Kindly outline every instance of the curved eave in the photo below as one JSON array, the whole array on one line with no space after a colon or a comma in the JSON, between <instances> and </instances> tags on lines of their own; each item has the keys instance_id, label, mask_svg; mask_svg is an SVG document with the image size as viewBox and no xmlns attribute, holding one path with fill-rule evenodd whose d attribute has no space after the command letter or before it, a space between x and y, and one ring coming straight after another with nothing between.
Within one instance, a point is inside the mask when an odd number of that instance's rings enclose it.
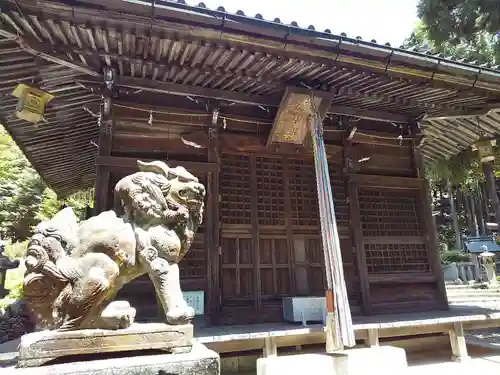
<instances>
[{"instance_id":1,"label":"curved eave","mask_svg":"<svg viewBox=\"0 0 500 375\"><path fill-rule=\"evenodd\" d=\"M425 140L422 146L422 152L427 160L448 159L466 150L483 137L490 138L496 138L500 136L500 112L496 110L492 110L483 115L471 116L464 116L433 118L427 119L421 122L422 130Z\"/></svg>"},{"instance_id":2,"label":"curved eave","mask_svg":"<svg viewBox=\"0 0 500 375\"><path fill-rule=\"evenodd\" d=\"M0 113L2 123L44 181L60 196L65 196L84 188L93 186L95 175L95 165L96 147L91 143L97 141L98 129L95 119L82 109L82 104L98 100L98 96L92 95L86 90L75 84L75 79L82 74L64 67L38 61L31 55L23 52L15 42L0 39L0 94L3 98ZM40 88L53 94L55 98L48 106L45 117L46 121L34 124L18 119L15 114L17 99L10 95L18 83L32 84L33 79L39 79Z\"/></svg>"}]
</instances>

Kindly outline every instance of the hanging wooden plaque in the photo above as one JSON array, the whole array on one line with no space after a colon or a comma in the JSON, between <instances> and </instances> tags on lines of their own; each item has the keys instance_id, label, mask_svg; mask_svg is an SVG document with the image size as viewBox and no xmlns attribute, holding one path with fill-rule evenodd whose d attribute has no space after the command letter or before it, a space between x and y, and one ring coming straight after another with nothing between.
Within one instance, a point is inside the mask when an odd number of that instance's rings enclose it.
<instances>
[{"instance_id":1,"label":"hanging wooden plaque","mask_svg":"<svg viewBox=\"0 0 500 375\"><path fill-rule=\"evenodd\" d=\"M314 112L313 108L319 113L321 120L324 116L331 102L331 96L329 92L307 90L288 86L282 99L267 142L267 146L278 143L290 143L298 145L302 145L306 139L308 132L308 122L309 116Z\"/></svg>"}]
</instances>

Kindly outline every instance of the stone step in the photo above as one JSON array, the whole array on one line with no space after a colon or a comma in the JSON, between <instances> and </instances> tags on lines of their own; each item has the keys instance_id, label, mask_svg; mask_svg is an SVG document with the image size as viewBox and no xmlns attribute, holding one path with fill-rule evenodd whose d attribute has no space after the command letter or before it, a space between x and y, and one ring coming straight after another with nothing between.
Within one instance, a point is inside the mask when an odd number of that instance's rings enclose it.
<instances>
[{"instance_id":1,"label":"stone step","mask_svg":"<svg viewBox=\"0 0 500 375\"><path fill-rule=\"evenodd\" d=\"M490 302L496 303L500 303L500 297L495 296L490 297L486 296L482 296L477 297L464 297L466 298L460 297L448 298L449 303L465 303L469 302L472 303L481 302L481 303L485 302L492 303Z\"/></svg>"},{"instance_id":2,"label":"stone step","mask_svg":"<svg viewBox=\"0 0 500 375\"><path fill-rule=\"evenodd\" d=\"M477 307L486 309L499 310L500 308L500 302L484 301L477 301L457 302L449 301L450 306L461 307L472 307L477 308Z\"/></svg>"},{"instance_id":3,"label":"stone step","mask_svg":"<svg viewBox=\"0 0 500 375\"><path fill-rule=\"evenodd\" d=\"M471 289L493 289L497 290L500 289L500 285L476 284L466 284L462 285L445 285L446 289L454 290Z\"/></svg>"},{"instance_id":4,"label":"stone step","mask_svg":"<svg viewBox=\"0 0 500 375\"><path fill-rule=\"evenodd\" d=\"M481 289L465 288L463 289L446 289L447 293L450 294L470 294L485 293L496 294L500 294L500 290L496 289Z\"/></svg>"},{"instance_id":5,"label":"stone step","mask_svg":"<svg viewBox=\"0 0 500 375\"><path fill-rule=\"evenodd\" d=\"M486 298L487 299L498 299L500 302L500 294L458 294L460 295L454 294L447 294L448 300L455 300L459 299L464 300L474 300Z\"/></svg>"},{"instance_id":6,"label":"stone step","mask_svg":"<svg viewBox=\"0 0 500 375\"><path fill-rule=\"evenodd\" d=\"M485 286L465 285L457 285L453 286L447 285L445 290L454 291L473 290L473 291L488 290L500 291L500 286Z\"/></svg>"}]
</instances>

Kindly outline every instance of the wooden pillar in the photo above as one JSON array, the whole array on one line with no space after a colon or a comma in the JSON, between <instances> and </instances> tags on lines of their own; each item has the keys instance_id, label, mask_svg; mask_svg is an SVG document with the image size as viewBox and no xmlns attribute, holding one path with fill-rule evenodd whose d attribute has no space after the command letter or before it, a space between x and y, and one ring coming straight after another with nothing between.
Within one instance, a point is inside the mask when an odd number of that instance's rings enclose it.
<instances>
[{"instance_id":1,"label":"wooden pillar","mask_svg":"<svg viewBox=\"0 0 500 375\"><path fill-rule=\"evenodd\" d=\"M444 280L443 272L440 259L437 233L432 214L432 208L430 191L428 182L425 178L422 159L420 150L413 141L412 145L414 165L415 165L417 177L423 179L423 181L419 191L420 203L420 222L422 226L425 237L425 241L427 249L428 259L433 275L435 276L438 290L438 308L444 309L448 309L448 302Z\"/></svg>"},{"instance_id":2,"label":"wooden pillar","mask_svg":"<svg viewBox=\"0 0 500 375\"><path fill-rule=\"evenodd\" d=\"M449 331L450 342L452 350L452 360L459 362L464 362L470 360L470 356L468 354L465 337L464 333L463 324L459 322L453 324L453 327Z\"/></svg>"},{"instance_id":3,"label":"wooden pillar","mask_svg":"<svg viewBox=\"0 0 500 375\"><path fill-rule=\"evenodd\" d=\"M295 267L296 258L295 257L295 247L293 235L292 224L292 209L290 189L290 165L288 157L283 157L283 175L285 195L285 219L286 231L287 245L289 257L290 271L289 275L291 290L294 294L298 293L296 276Z\"/></svg>"},{"instance_id":4,"label":"wooden pillar","mask_svg":"<svg viewBox=\"0 0 500 375\"><path fill-rule=\"evenodd\" d=\"M370 294L370 288L368 270L366 260L366 254L364 248L363 241L362 226L360 214L358 188L357 184L348 177L348 193L349 213L351 228L351 233L353 244L355 251L360 285L361 299L361 307L363 315L372 315L372 306ZM344 166L345 175L348 176L350 172L355 172L355 170L353 162L354 158L352 146L352 142L348 141L344 141Z\"/></svg>"},{"instance_id":5,"label":"wooden pillar","mask_svg":"<svg viewBox=\"0 0 500 375\"><path fill-rule=\"evenodd\" d=\"M105 87L103 91L103 102L101 106L99 139L98 146L98 156L111 156L112 144L112 139L114 128L114 122L112 112L112 94L115 87L115 71L109 68L104 68L104 79ZM110 181L110 168L103 166L97 166L97 171L95 193L95 199L94 210L96 215L108 209L108 193Z\"/></svg>"},{"instance_id":6,"label":"wooden pillar","mask_svg":"<svg viewBox=\"0 0 500 375\"><path fill-rule=\"evenodd\" d=\"M204 232L207 251L207 272L206 276L207 284L207 288L208 316L207 323L211 325L218 324L222 297L220 279L220 258L221 254L220 233L220 198L219 187L220 165L218 121L219 109L213 109L212 118L208 133L209 139L208 158L208 162L218 164L217 170L207 173L207 203L205 233Z\"/></svg>"},{"instance_id":7,"label":"wooden pillar","mask_svg":"<svg viewBox=\"0 0 500 375\"><path fill-rule=\"evenodd\" d=\"M258 198L257 191L258 187L256 169L256 160L255 155L250 155L249 159L250 163L250 172L251 194L251 211L252 233L252 240L254 260L253 261L254 281L253 279L254 287L254 307L257 311L261 311L262 307L261 287L260 270L260 244L259 239L260 237L259 232L258 209Z\"/></svg>"}]
</instances>

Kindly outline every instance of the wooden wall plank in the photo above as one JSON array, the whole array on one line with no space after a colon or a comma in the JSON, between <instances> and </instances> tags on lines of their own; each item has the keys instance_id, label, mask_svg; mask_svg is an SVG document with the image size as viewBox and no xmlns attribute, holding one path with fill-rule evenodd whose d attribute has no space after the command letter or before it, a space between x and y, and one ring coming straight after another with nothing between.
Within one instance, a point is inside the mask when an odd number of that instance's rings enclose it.
<instances>
[{"instance_id":1,"label":"wooden wall plank","mask_svg":"<svg viewBox=\"0 0 500 375\"><path fill-rule=\"evenodd\" d=\"M103 156L99 155L96 160L97 167L106 167L110 169L119 169L131 171L137 171L137 159L146 162L154 161L151 159L140 159L132 157ZM219 166L213 162L199 162L176 160L168 159L170 160L163 160L171 167L181 166L185 168L190 172L194 174L218 171Z\"/></svg>"}]
</instances>

